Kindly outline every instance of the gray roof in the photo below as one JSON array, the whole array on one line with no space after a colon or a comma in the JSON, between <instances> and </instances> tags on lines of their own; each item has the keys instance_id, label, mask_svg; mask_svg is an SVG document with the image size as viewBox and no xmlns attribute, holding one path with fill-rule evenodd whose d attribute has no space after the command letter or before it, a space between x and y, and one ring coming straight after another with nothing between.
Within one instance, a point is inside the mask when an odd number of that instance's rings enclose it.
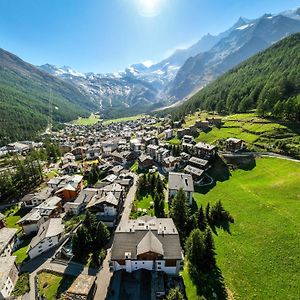
<instances>
[{"instance_id":1,"label":"gray roof","mask_svg":"<svg viewBox=\"0 0 300 300\"><path fill-rule=\"evenodd\" d=\"M142 239L137 246L137 255L143 254L144 253L151 252L156 253L162 255L164 254L164 252L162 244L152 231L148 231L148 232Z\"/></svg>"},{"instance_id":2,"label":"gray roof","mask_svg":"<svg viewBox=\"0 0 300 300\"><path fill-rule=\"evenodd\" d=\"M201 149L212 150L216 148L216 146L208 144L201 142L200 142L196 144L195 147Z\"/></svg>"},{"instance_id":3,"label":"gray roof","mask_svg":"<svg viewBox=\"0 0 300 300\"><path fill-rule=\"evenodd\" d=\"M145 216L134 220L128 220L127 222L123 222L116 228L112 249L111 260L125 259L125 253L130 253L132 259L137 259L137 255L150 251L152 251L161 255L166 259L182 259L182 252L178 232L172 219L168 218L160 218Z\"/></svg>"},{"instance_id":4,"label":"gray roof","mask_svg":"<svg viewBox=\"0 0 300 300\"><path fill-rule=\"evenodd\" d=\"M169 176L168 185L169 189L174 190L179 190L181 187L184 191L189 192L194 192L194 186L192 176L188 174L171 172L170 171Z\"/></svg>"},{"instance_id":5,"label":"gray roof","mask_svg":"<svg viewBox=\"0 0 300 300\"><path fill-rule=\"evenodd\" d=\"M44 239L50 237L56 236L64 232L64 225L62 222L62 218L50 218L50 219L41 225L37 234L32 240L30 244L30 248L33 248L40 242Z\"/></svg>"},{"instance_id":6,"label":"gray roof","mask_svg":"<svg viewBox=\"0 0 300 300\"><path fill-rule=\"evenodd\" d=\"M1 265L0 272L0 290L2 290L5 283L13 266L15 265L16 257L16 256L8 256L4 257L0 257L0 267Z\"/></svg>"},{"instance_id":7,"label":"gray roof","mask_svg":"<svg viewBox=\"0 0 300 300\"><path fill-rule=\"evenodd\" d=\"M195 157L191 157L193 158L190 158L189 162L192 163L194 163L198 165L205 166L209 163L207 160L202 159Z\"/></svg>"},{"instance_id":8,"label":"gray roof","mask_svg":"<svg viewBox=\"0 0 300 300\"><path fill-rule=\"evenodd\" d=\"M16 234L18 230L15 228L10 228L4 227L0 229L0 255Z\"/></svg>"},{"instance_id":9,"label":"gray roof","mask_svg":"<svg viewBox=\"0 0 300 300\"><path fill-rule=\"evenodd\" d=\"M93 196L97 193L97 189L88 188L81 190L74 202L75 203L81 204L82 203L86 203L90 202Z\"/></svg>"},{"instance_id":10,"label":"gray roof","mask_svg":"<svg viewBox=\"0 0 300 300\"><path fill-rule=\"evenodd\" d=\"M195 175L200 177L204 172L204 170L194 167L190 165L187 165L184 169L184 171L192 175Z\"/></svg>"}]
</instances>

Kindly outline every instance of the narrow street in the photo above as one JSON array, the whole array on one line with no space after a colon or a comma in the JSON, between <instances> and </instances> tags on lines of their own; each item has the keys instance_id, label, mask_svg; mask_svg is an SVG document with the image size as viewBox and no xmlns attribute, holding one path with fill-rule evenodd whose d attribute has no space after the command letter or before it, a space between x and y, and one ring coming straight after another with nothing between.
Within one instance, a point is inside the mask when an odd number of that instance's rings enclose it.
<instances>
[{"instance_id":1,"label":"narrow street","mask_svg":"<svg viewBox=\"0 0 300 300\"><path fill-rule=\"evenodd\" d=\"M111 248L107 249L107 255L103 263L103 265L101 269L97 275L97 281L96 279L97 288L96 293L94 299L97 300L102 300L106 299L106 297L110 282L112 276L112 272L110 272L109 267L109 263L111 252ZM123 222L127 222L130 216L131 209L132 203L134 199L136 191L136 185L138 177L138 176L134 174L134 182L128 193L124 202L124 208L121 220L120 219L120 224Z\"/></svg>"}]
</instances>

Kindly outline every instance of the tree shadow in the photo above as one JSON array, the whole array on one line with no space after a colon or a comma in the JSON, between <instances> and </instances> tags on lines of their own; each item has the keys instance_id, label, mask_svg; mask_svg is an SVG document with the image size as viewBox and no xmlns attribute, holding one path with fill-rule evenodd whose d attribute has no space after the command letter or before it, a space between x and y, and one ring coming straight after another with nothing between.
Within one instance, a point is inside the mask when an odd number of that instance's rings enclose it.
<instances>
[{"instance_id":1,"label":"tree shadow","mask_svg":"<svg viewBox=\"0 0 300 300\"><path fill-rule=\"evenodd\" d=\"M216 224L209 224L209 225L211 229L215 235L218 235L217 230L217 229L221 229L231 235L230 226L230 222L227 220L223 220L225 221L219 222Z\"/></svg>"},{"instance_id":2,"label":"tree shadow","mask_svg":"<svg viewBox=\"0 0 300 300\"><path fill-rule=\"evenodd\" d=\"M56 297L57 299L61 299L62 294L64 294L69 288L75 280L76 278L75 276L65 275L64 275L62 280L60 282L57 290Z\"/></svg>"},{"instance_id":3,"label":"tree shadow","mask_svg":"<svg viewBox=\"0 0 300 300\"><path fill-rule=\"evenodd\" d=\"M216 300L214 299L222 300L226 300L228 297L224 280L221 270L217 266L212 269L206 272L195 270L188 270L192 281L195 285L197 290L197 294L199 297L203 297L208 300Z\"/></svg>"},{"instance_id":4,"label":"tree shadow","mask_svg":"<svg viewBox=\"0 0 300 300\"><path fill-rule=\"evenodd\" d=\"M209 175L215 179L215 181L217 181L222 182L230 179L231 174L228 166L224 161L219 155L216 155L212 167L208 172Z\"/></svg>"}]
</instances>

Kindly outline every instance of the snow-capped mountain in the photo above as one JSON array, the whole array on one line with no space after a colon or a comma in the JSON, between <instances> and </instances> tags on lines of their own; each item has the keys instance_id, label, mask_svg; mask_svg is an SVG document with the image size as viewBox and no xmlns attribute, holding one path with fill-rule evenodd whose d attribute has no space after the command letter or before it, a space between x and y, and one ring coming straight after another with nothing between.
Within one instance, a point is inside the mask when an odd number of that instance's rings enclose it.
<instances>
[{"instance_id":1,"label":"snow-capped mountain","mask_svg":"<svg viewBox=\"0 0 300 300\"><path fill-rule=\"evenodd\" d=\"M228 35L224 37L208 51L200 53L194 57L190 57L179 70L173 82L169 85L167 93L170 99L174 101L181 100L203 87L213 80L227 71L253 55L265 49L281 39L289 35L300 31L300 20L294 17L292 18L284 16L287 14L295 16L295 12L284 13L276 15L266 14L260 18L254 20L240 19L230 31Z\"/></svg>"},{"instance_id":2,"label":"snow-capped mountain","mask_svg":"<svg viewBox=\"0 0 300 300\"><path fill-rule=\"evenodd\" d=\"M101 74L89 73L83 74L67 66L59 67L48 64L40 66L42 70L67 81L77 86L83 94L87 95L99 106L100 110L115 109L123 110L127 108L136 109L140 112L150 110L155 106L180 100L193 93L239 63L283 38L300 30L300 8L286 11L276 15L267 14L255 20L250 20L242 17L229 29L217 35L207 34L189 48L176 50L172 55L158 63L153 64L143 63L133 64L121 72Z\"/></svg>"}]
</instances>

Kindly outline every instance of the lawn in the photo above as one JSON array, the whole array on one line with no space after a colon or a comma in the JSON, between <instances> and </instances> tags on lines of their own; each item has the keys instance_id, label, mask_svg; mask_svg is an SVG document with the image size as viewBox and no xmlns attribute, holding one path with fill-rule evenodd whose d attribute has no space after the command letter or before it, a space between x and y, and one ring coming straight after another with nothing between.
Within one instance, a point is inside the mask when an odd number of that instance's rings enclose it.
<instances>
[{"instance_id":1,"label":"lawn","mask_svg":"<svg viewBox=\"0 0 300 300\"><path fill-rule=\"evenodd\" d=\"M49 273L45 272L41 272L38 276L38 288L40 293L44 296L46 300L55 299L60 299L61 294L65 292L69 287L72 283L74 281L75 277L64 275L56 275Z\"/></svg>"},{"instance_id":2,"label":"lawn","mask_svg":"<svg viewBox=\"0 0 300 300\"><path fill-rule=\"evenodd\" d=\"M217 200L221 200L224 206L235 217L235 224L231 226L231 234L219 230L215 240L217 256L217 262L225 279L225 283L233 294L235 299L299 299L300 291L300 258L299 254L300 244L300 204L300 163L273 158L261 158L256 160L256 167L249 171L235 170L229 180L220 182L210 191L206 194L194 194L197 204L215 203ZM189 299L197 299L196 291L188 277L186 269L183 273Z\"/></svg>"},{"instance_id":3,"label":"lawn","mask_svg":"<svg viewBox=\"0 0 300 300\"><path fill-rule=\"evenodd\" d=\"M28 214L29 210L24 208L21 208L17 205L15 205L7 209L2 212L5 216L5 220L8 228L16 228L21 231L21 227L17 224L15 223L18 222L27 212Z\"/></svg>"},{"instance_id":4,"label":"lawn","mask_svg":"<svg viewBox=\"0 0 300 300\"><path fill-rule=\"evenodd\" d=\"M28 258L27 250L33 236L29 237L24 236L24 239L22 236L21 243L16 251L14 251L12 255L16 256L16 263L19 264L20 264Z\"/></svg>"},{"instance_id":5,"label":"lawn","mask_svg":"<svg viewBox=\"0 0 300 300\"><path fill-rule=\"evenodd\" d=\"M104 125L108 125L113 123L129 121L135 121L144 117L146 115L134 115L136 116L126 117L120 118L107 120L103 122Z\"/></svg>"},{"instance_id":6,"label":"lawn","mask_svg":"<svg viewBox=\"0 0 300 300\"><path fill-rule=\"evenodd\" d=\"M139 168L139 164L137 159L130 167L130 170L135 173L137 173Z\"/></svg>"},{"instance_id":7,"label":"lawn","mask_svg":"<svg viewBox=\"0 0 300 300\"><path fill-rule=\"evenodd\" d=\"M101 119L96 115L92 114L87 118L83 118L79 117L78 119L73 121L72 123L78 125L94 125L100 121Z\"/></svg>"},{"instance_id":8,"label":"lawn","mask_svg":"<svg viewBox=\"0 0 300 300\"><path fill-rule=\"evenodd\" d=\"M181 145L182 141L181 140L177 138L174 138L169 140L166 142L172 145Z\"/></svg>"},{"instance_id":9,"label":"lawn","mask_svg":"<svg viewBox=\"0 0 300 300\"><path fill-rule=\"evenodd\" d=\"M153 202L152 205L153 199L151 194L149 194L144 196L139 200L135 199L133 203L133 208L138 211L146 209L147 211L146 215L154 216L154 209ZM134 216L134 213L131 215Z\"/></svg>"},{"instance_id":10,"label":"lawn","mask_svg":"<svg viewBox=\"0 0 300 300\"><path fill-rule=\"evenodd\" d=\"M227 116L222 118L223 124L221 128L213 127L209 132L201 132L196 139L196 143L200 141L213 144L218 144L219 141L231 137L239 138L245 141L250 150L261 151L271 151L283 154L285 152L296 157L300 158L300 135L299 137L300 129L295 124L283 123L282 124L277 121L265 118L258 117L255 113L248 113L246 114L238 114ZM197 113L197 114L187 117L188 124L193 123L198 119L204 119L201 114Z\"/></svg>"}]
</instances>

